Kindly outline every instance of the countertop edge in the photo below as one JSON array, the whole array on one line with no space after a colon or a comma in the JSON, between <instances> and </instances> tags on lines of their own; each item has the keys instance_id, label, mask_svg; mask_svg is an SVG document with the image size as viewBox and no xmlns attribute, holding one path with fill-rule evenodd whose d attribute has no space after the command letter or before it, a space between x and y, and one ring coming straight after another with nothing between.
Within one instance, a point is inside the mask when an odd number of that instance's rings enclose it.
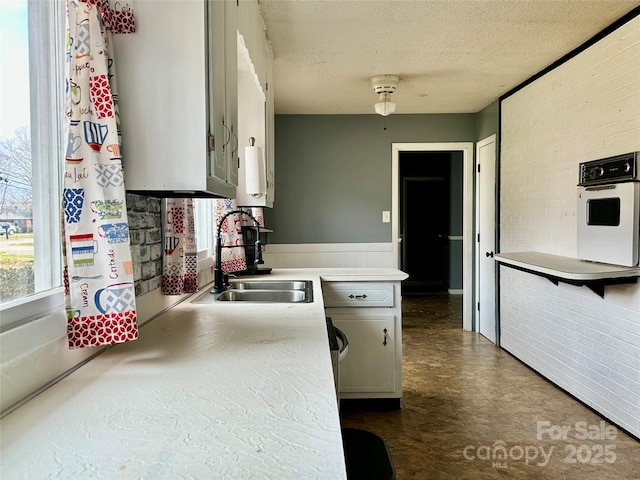
<instances>
[{"instance_id":1,"label":"countertop edge","mask_svg":"<svg viewBox=\"0 0 640 480\"><path fill-rule=\"evenodd\" d=\"M495 254L495 262L548 275L571 280L582 281L625 278L640 277L640 267L629 267L584 261L576 258L567 257L539 252L512 252L504 253Z\"/></svg>"}]
</instances>

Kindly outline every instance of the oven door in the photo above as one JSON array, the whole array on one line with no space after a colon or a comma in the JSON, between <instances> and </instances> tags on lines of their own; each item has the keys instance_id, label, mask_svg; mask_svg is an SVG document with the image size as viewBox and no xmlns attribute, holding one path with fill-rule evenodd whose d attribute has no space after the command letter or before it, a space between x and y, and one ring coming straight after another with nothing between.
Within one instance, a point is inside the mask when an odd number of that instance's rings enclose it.
<instances>
[{"instance_id":1,"label":"oven door","mask_svg":"<svg viewBox=\"0 0 640 480\"><path fill-rule=\"evenodd\" d=\"M640 210L640 182L624 182L596 186L578 187L577 222L577 255L579 259L625 266L637 266L639 254Z\"/></svg>"}]
</instances>

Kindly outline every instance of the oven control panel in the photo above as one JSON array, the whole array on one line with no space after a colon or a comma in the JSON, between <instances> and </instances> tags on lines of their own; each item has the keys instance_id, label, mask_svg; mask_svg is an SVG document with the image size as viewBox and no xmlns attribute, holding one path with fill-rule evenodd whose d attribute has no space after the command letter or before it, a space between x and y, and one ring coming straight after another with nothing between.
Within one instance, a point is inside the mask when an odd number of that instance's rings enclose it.
<instances>
[{"instance_id":1,"label":"oven control panel","mask_svg":"<svg viewBox=\"0 0 640 480\"><path fill-rule=\"evenodd\" d=\"M638 157L638 152L633 152L627 154L586 162L580 164L579 179L579 185L583 186L622 182L627 181L633 181L638 179L637 161Z\"/></svg>"}]
</instances>

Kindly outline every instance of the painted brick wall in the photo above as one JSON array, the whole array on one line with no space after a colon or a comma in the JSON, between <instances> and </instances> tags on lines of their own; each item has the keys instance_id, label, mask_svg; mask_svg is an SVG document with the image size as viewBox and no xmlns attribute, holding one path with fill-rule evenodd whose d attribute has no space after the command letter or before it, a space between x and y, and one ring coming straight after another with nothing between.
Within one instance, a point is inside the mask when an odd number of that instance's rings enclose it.
<instances>
[{"instance_id":1,"label":"painted brick wall","mask_svg":"<svg viewBox=\"0 0 640 480\"><path fill-rule=\"evenodd\" d=\"M536 251L571 257L576 257L576 189L579 162L640 150L640 18L636 17L596 44L503 101L502 108L500 230L500 252ZM586 288L562 284L556 286L546 279L500 266L500 302L501 346L612 421L640 437L640 284L608 286L604 300Z\"/></svg>"},{"instance_id":2,"label":"painted brick wall","mask_svg":"<svg viewBox=\"0 0 640 480\"><path fill-rule=\"evenodd\" d=\"M136 297L161 287L162 264L161 199L131 194L126 194L128 220L129 222L132 259L134 271L134 281Z\"/></svg>"}]
</instances>

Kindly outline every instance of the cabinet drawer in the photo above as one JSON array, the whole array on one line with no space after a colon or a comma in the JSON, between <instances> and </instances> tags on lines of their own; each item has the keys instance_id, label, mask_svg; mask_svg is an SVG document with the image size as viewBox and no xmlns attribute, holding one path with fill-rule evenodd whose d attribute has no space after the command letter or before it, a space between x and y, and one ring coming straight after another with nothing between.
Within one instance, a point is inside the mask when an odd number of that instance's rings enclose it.
<instances>
[{"instance_id":1,"label":"cabinet drawer","mask_svg":"<svg viewBox=\"0 0 640 480\"><path fill-rule=\"evenodd\" d=\"M324 302L324 307L392 307L394 303L393 284L389 283L365 282L324 282L322 286Z\"/></svg>"}]
</instances>

